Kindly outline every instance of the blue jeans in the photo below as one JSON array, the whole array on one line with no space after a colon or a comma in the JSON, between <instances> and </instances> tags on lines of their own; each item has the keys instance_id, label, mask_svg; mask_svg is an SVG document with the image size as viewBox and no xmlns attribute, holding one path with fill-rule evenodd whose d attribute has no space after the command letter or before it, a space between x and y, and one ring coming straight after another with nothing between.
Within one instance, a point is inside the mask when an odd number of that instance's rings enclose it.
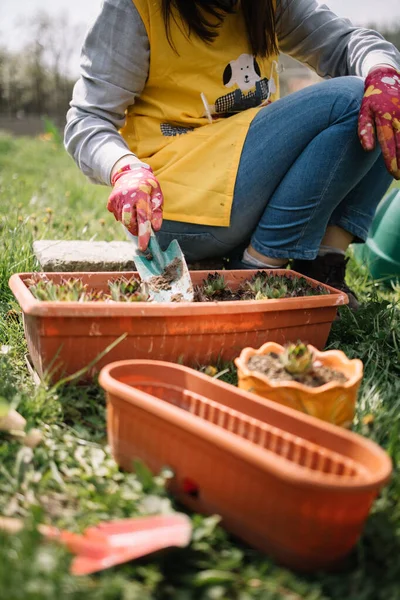
<instances>
[{"instance_id":1,"label":"blue jeans","mask_svg":"<svg viewBox=\"0 0 400 600\"><path fill-rule=\"evenodd\" d=\"M311 260L315 258L328 225L337 225L364 242L366 238L377 206L393 180L385 167L379 147L367 154L361 147L357 134L358 115L364 90L363 80L355 77L341 77L317 84L290 95L262 109L251 124L243 150L236 181L230 227L220 227L165 221L157 237L164 248L174 239L178 240L188 260L194 261L235 254L251 243L255 250L266 256L277 258L291 258Z\"/></svg>"}]
</instances>

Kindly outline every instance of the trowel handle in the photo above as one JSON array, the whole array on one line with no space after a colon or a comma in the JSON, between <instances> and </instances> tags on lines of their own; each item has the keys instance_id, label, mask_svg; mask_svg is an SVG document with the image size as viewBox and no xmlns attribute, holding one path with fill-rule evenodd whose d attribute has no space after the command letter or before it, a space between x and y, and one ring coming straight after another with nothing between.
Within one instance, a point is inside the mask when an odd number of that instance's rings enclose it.
<instances>
[{"instance_id":1,"label":"trowel handle","mask_svg":"<svg viewBox=\"0 0 400 600\"><path fill-rule=\"evenodd\" d=\"M164 258L164 254L159 245L157 238L153 229L151 229L151 233L149 242L148 249L144 252L139 249L138 237L133 235L129 231L129 238L133 245L135 249L135 255L148 260L155 260L160 266L160 272L162 272L166 265L166 259Z\"/></svg>"},{"instance_id":2,"label":"trowel handle","mask_svg":"<svg viewBox=\"0 0 400 600\"><path fill-rule=\"evenodd\" d=\"M152 258L160 268L159 269L162 274L167 264L167 260L164 253L161 248L158 241L155 233L152 229L148 248L152 256Z\"/></svg>"}]
</instances>

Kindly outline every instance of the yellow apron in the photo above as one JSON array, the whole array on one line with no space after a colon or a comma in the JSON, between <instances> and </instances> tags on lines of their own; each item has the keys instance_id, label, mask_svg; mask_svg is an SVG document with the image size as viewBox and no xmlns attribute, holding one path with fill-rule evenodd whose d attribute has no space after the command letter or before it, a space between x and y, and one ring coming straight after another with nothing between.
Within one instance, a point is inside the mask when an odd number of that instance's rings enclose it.
<instances>
[{"instance_id":1,"label":"yellow apron","mask_svg":"<svg viewBox=\"0 0 400 600\"><path fill-rule=\"evenodd\" d=\"M161 0L133 0L146 28L150 45L150 71L144 90L133 106L128 108L126 123L121 133L133 153L152 167L161 185L165 198L164 218L169 220L215 226L229 226L235 182L242 150L250 124L261 106L278 98L279 90L276 55L262 60L252 56L241 11L226 17L219 31L219 37L210 45L193 36L189 40L172 18L171 31L175 51L167 40L161 8Z\"/></svg>"}]
</instances>

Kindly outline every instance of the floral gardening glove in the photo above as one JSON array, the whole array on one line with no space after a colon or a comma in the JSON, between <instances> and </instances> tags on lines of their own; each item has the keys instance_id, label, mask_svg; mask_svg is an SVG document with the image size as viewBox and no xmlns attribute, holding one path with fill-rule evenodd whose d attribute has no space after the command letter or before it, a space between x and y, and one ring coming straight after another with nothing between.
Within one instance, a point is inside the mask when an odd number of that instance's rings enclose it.
<instances>
[{"instance_id":1,"label":"floral gardening glove","mask_svg":"<svg viewBox=\"0 0 400 600\"><path fill-rule=\"evenodd\" d=\"M142 163L124 166L113 175L112 180L113 190L108 200L107 209L114 214L115 219L123 223L130 233L138 237L139 249L144 252L149 244L151 229L158 232L161 228L163 217L163 197L159 183L150 167Z\"/></svg>"},{"instance_id":2,"label":"floral gardening glove","mask_svg":"<svg viewBox=\"0 0 400 600\"><path fill-rule=\"evenodd\" d=\"M387 168L395 179L400 179L400 72L389 66L383 66L371 71L365 81L365 93L359 117L358 133L364 150L369 151L375 149L375 128Z\"/></svg>"}]
</instances>

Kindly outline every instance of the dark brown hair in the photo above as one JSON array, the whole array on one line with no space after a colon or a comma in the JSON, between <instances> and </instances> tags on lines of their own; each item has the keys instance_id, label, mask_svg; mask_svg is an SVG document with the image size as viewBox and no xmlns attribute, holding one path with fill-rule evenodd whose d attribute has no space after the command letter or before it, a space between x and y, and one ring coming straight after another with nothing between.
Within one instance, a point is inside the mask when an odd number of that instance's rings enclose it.
<instances>
[{"instance_id":1,"label":"dark brown hair","mask_svg":"<svg viewBox=\"0 0 400 600\"><path fill-rule=\"evenodd\" d=\"M172 47L173 43L170 26L171 18L176 19L175 11L180 17L187 30L188 36L194 34L207 43L212 43L214 39L218 37L218 31L221 26L226 15L234 13L238 8L239 0L162 0L162 9L166 30L167 37ZM240 6L245 22L249 40L254 56L266 57L278 52L276 35L275 12L273 0L241 0Z\"/></svg>"}]
</instances>

